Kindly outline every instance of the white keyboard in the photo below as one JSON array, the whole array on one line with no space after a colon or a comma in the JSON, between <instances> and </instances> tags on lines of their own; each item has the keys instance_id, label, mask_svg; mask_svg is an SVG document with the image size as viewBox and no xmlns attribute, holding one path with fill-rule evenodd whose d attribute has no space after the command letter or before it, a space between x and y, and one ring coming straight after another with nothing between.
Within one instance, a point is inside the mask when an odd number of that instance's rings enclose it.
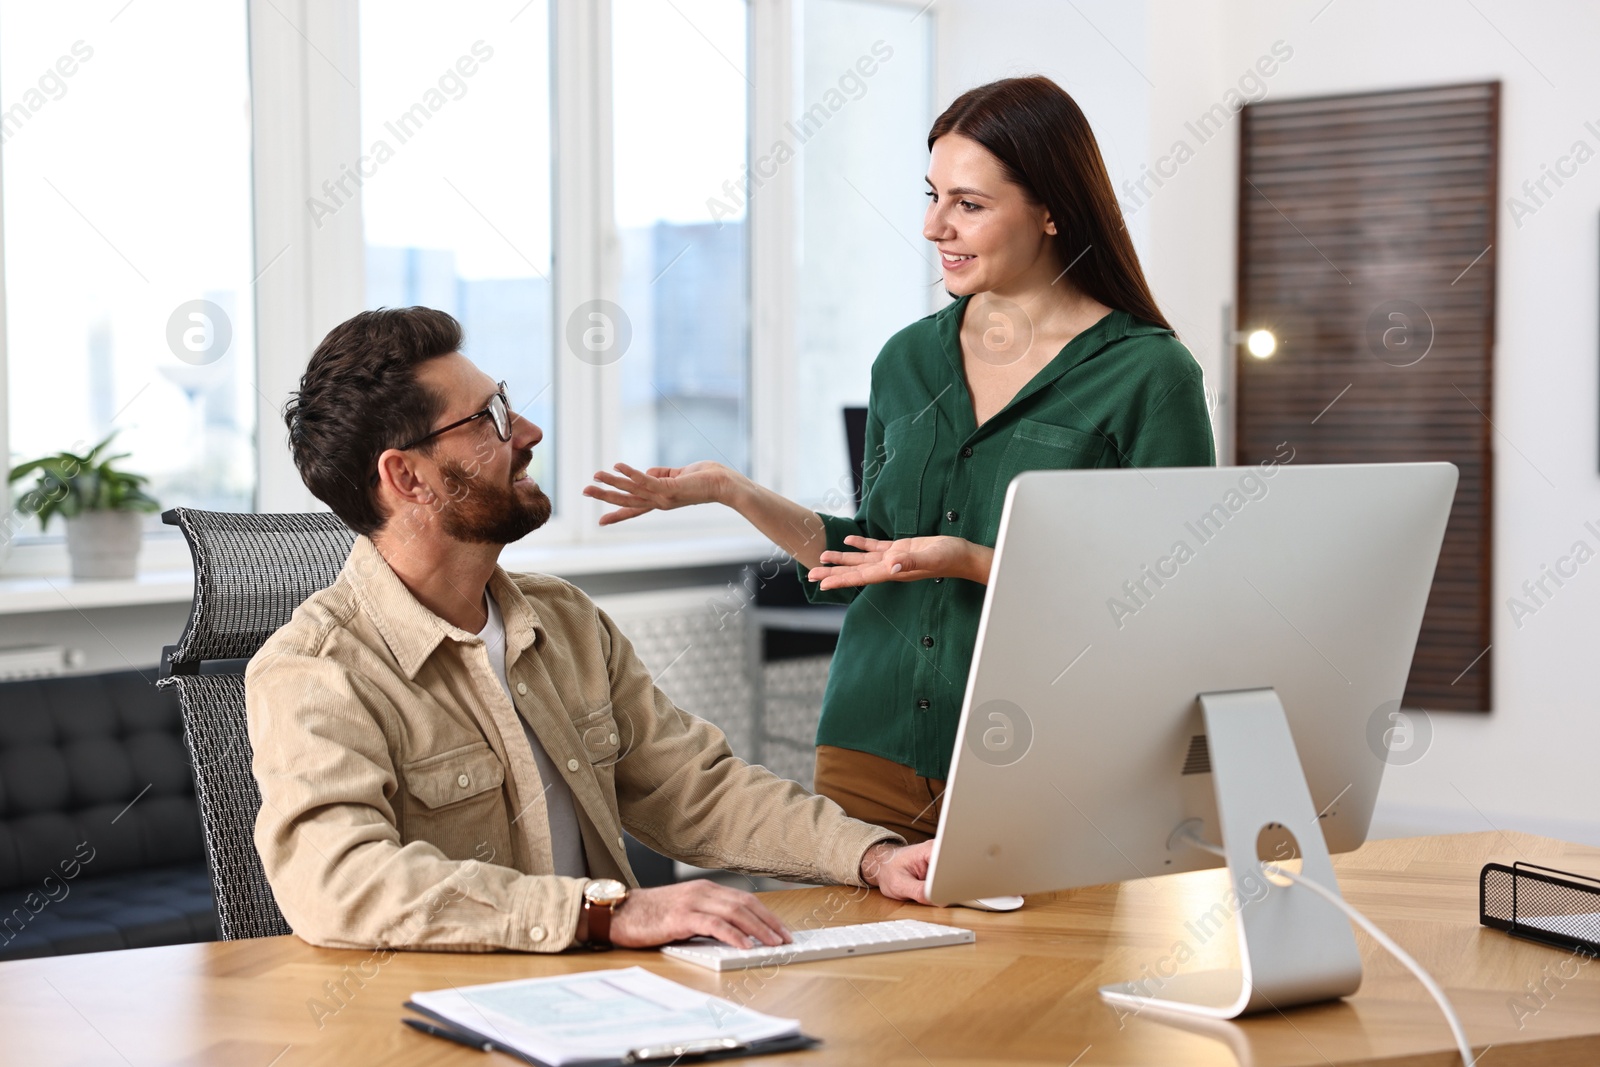
<instances>
[{"instance_id":1,"label":"white keyboard","mask_svg":"<svg viewBox=\"0 0 1600 1067\"><path fill-rule=\"evenodd\" d=\"M735 970L766 965L776 965L968 943L974 942L975 934L971 930L914 920L897 920L825 928L792 930L793 944L737 949L709 939L698 938L685 943L665 946L660 950L666 955L717 971Z\"/></svg>"}]
</instances>

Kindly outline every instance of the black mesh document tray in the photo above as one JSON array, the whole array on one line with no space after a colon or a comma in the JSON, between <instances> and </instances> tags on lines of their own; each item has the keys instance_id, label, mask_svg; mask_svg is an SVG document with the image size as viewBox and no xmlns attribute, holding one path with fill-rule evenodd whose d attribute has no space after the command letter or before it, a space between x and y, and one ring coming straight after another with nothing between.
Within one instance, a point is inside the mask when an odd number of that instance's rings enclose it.
<instances>
[{"instance_id":1,"label":"black mesh document tray","mask_svg":"<svg viewBox=\"0 0 1600 1067\"><path fill-rule=\"evenodd\" d=\"M1505 931L1512 935L1591 956L1600 955L1600 880L1518 861L1511 866L1492 863L1483 868L1480 879L1480 924Z\"/></svg>"}]
</instances>

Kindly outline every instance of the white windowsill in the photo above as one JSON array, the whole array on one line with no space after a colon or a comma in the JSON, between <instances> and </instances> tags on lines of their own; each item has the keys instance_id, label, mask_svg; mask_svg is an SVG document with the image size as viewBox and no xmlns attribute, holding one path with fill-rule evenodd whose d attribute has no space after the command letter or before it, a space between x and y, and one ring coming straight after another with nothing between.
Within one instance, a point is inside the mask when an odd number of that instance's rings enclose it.
<instances>
[{"instance_id":1,"label":"white windowsill","mask_svg":"<svg viewBox=\"0 0 1600 1067\"><path fill-rule=\"evenodd\" d=\"M564 577L721 565L762 561L779 552L766 538L753 533L740 533L631 540L615 539L608 542L537 547L516 545L508 547L502 554L499 564L508 571L536 571Z\"/></svg>"},{"instance_id":2,"label":"white windowsill","mask_svg":"<svg viewBox=\"0 0 1600 1067\"><path fill-rule=\"evenodd\" d=\"M193 576L192 569L142 572L133 579L76 582L65 576L19 576L0 578L0 615L94 609L109 607L190 602L192 595Z\"/></svg>"},{"instance_id":3,"label":"white windowsill","mask_svg":"<svg viewBox=\"0 0 1600 1067\"><path fill-rule=\"evenodd\" d=\"M570 577L746 563L765 560L778 552L770 542L758 535L748 533L647 539L618 539L604 543L509 547L502 555L500 564L509 571L535 571ZM187 603L192 599L193 568L174 569L141 571L135 579L75 582L64 575L17 575L0 577L0 616L28 613L93 609L119 606Z\"/></svg>"}]
</instances>

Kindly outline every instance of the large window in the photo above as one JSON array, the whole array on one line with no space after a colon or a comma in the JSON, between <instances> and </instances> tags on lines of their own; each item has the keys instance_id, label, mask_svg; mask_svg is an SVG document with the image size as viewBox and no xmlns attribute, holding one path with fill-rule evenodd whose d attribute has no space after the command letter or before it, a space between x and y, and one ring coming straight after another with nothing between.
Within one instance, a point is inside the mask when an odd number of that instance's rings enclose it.
<instances>
[{"instance_id":1,"label":"large window","mask_svg":"<svg viewBox=\"0 0 1600 1067\"><path fill-rule=\"evenodd\" d=\"M465 354L491 377L506 380L513 405L547 432L534 454L532 475L558 504L561 498L554 481L558 435L552 432L556 389L552 369L551 162L549 13L543 0L511 6L492 0L362 0L359 11L362 172L361 195L368 308L424 305L448 311L462 321Z\"/></svg>"},{"instance_id":2,"label":"large window","mask_svg":"<svg viewBox=\"0 0 1600 1067\"><path fill-rule=\"evenodd\" d=\"M298 511L313 506L287 450L281 412L325 331L364 308L427 305L452 312L465 326L464 353L507 386L516 407L547 431L533 468L559 513L537 544L751 533L724 509L695 509L603 530L593 519L605 509L581 495L592 471L620 460L642 467L717 459L810 506L848 511L849 474L841 409L866 403L871 362L887 337L938 304L937 274L920 234L934 10L911 0L334 0L289 5L231 0L84 0L72 3L0 0L0 144L5 310L0 448L14 462L93 443L111 432L164 506ZM59 528L22 523L7 573L53 574L65 569ZM169 537L142 558L150 570L180 565L182 543Z\"/></svg>"},{"instance_id":3,"label":"large window","mask_svg":"<svg viewBox=\"0 0 1600 1067\"><path fill-rule=\"evenodd\" d=\"M12 463L63 450L83 450L115 430L125 468L151 476L151 491L163 504L249 511L255 490L255 363L252 250L251 116L245 2L170 0L149 4L88 0L66 4L0 0L0 167L3 171L8 446Z\"/></svg>"},{"instance_id":4,"label":"large window","mask_svg":"<svg viewBox=\"0 0 1600 1067\"><path fill-rule=\"evenodd\" d=\"M927 132L932 120L931 19L901 5L853 0L805 0L801 98L795 123L801 146L802 187L799 203L798 349L796 359L796 442L788 451L786 486L797 501L830 510L847 510L851 485L842 410L867 404L872 360L891 335L928 313L940 279L932 248L922 236Z\"/></svg>"},{"instance_id":5,"label":"large window","mask_svg":"<svg viewBox=\"0 0 1600 1067\"><path fill-rule=\"evenodd\" d=\"M742 470L749 470L749 383L748 214L742 185L746 177L748 118L747 8L744 0L614 0L612 12L613 59L614 205L621 252L620 305L631 329L630 345L618 362L622 410L619 458L641 467L716 460Z\"/></svg>"}]
</instances>

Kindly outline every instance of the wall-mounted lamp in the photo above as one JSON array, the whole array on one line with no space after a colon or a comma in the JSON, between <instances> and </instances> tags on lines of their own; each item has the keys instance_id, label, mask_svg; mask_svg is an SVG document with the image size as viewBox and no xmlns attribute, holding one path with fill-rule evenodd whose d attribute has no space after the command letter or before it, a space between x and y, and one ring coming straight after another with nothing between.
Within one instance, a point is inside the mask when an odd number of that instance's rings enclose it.
<instances>
[{"instance_id":1,"label":"wall-mounted lamp","mask_svg":"<svg viewBox=\"0 0 1600 1067\"><path fill-rule=\"evenodd\" d=\"M1278 346L1277 337L1268 329L1257 329L1248 333L1244 338L1245 347L1250 354L1258 359L1267 359L1274 355Z\"/></svg>"},{"instance_id":2,"label":"wall-mounted lamp","mask_svg":"<svg viewBox=\"0 0 1600 1067\"><path fill-rule=\"evenodd\" d=\"M1248 352L1259 360L1268 360L1278 351L1278 335L1269 330L1251 330L1249 334L1242 330L1235 330L1228 335L1231 342L1245 346L1245 352Z\"/></svg>"}]
</instances>

